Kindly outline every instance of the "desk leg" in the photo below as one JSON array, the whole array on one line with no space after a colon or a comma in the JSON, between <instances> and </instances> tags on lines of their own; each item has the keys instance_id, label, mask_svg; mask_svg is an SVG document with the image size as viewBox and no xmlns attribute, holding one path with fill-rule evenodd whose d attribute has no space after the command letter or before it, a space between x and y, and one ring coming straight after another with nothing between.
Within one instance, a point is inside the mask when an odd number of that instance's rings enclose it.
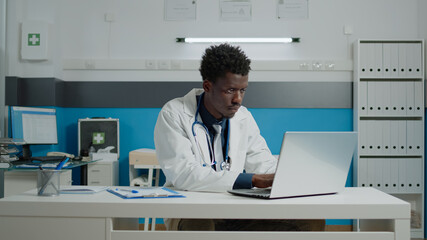
<instances>
[{"instance_id":1,"label":"desk leg","mask_svg":"<svg viewBox=\"0 0 427 240\"><path fill-rule=\"evenodd\" d=\"M150 186L150 187L154 185L152 185L153 177L153 169L151 166L148 170L148 186Z\"/></svg>"},{"instance_id":2,"label":"desk leg","mask_svg":"<svg viewBox=\"0 0 427 240\"><path fill-rule=\"evenodd\" d=\"M149 222L150 218L145 218L144 221L144 231L149 231Z\"/></svg>"},{"instance_id":3,"label":"desk leg","mask_svg":"<svg viewBox=\"0 0 427 240\"><path fill-rule=\"evenodd\" d=\"M88 167L86 163L85 165L82 165L81 168L81 176L80 181L81 179L81 185L87 185L87 171Z\"/></svg>"},{"instance_id":4,"label":"desk leg","mask_svg":"<svg viewBox=\"0 0 427 240\"><path fill-rule=\"evenodd\" d=\"M4 169L0 169L0 199L3 198L4 198L4 171L5 171Z\"/></svg>"},{"instance_id":5,"label":"desk leg","mask_svg":"<svg viewBox=\"0 0 427 240\"><path fill-rule=\"evenodd\" d=\"M151 231L155 231L156 225L156 218L152 218L152 220Z\"/></svg>"},{"instance_id":6,"label":"desk leg","mask_svg":"<svg viewBox=\"0 0 427 240\"><path fill-rule=\"evenodd\" d=\"M159 186L160 173L160 169L156 169L156 175L155 182L155 186Z\"/></svg>"},{"instance_id":7,"label":"desk leg","mask_svg":"<svg viewBox=\"0 0 427 240\"><path fill-rule=\"evenodd\" d=\"M395 240L409 240L410 238L411 233L410 232L410 220L408 219L396 219L394 223Z\"/></svg>"}]
</instances>

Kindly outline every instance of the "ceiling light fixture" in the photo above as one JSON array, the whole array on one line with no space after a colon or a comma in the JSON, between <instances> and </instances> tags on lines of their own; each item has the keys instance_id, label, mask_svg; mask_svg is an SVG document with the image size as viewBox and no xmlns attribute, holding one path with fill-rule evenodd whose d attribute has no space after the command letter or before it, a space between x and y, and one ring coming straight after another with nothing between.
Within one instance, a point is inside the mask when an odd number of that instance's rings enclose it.
<instances>
[{"instance_id":1,"label":"ceiling light fixture","mask_svg":"<svg viewBox=\"0 0 427 240\"><path fill-rule=\"evenodd\" d=\"M181 43L222 43L226 42L233 43L289 43L300 42L300 38L176 38L176 42Z\"/></svg>"}]
</instances>

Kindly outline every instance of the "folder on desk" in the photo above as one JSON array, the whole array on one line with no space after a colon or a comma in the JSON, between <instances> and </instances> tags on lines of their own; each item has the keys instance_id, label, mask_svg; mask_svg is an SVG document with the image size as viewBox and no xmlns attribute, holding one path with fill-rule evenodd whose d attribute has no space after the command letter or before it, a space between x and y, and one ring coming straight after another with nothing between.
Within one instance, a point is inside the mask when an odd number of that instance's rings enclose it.
<instances>
[{"instance_id":1,"label":"folder on desk","mask_svg":"<svg viewBox=\"0 0 427 240\"><path fill-rule=\"evenodd\" d=\"M185 196L177 192L172 190L165 187L112 187L107 189L107 191L113 194L125 199L146 198L166 198L181 197L185 197Z\"/></svg>"}]
</instances>

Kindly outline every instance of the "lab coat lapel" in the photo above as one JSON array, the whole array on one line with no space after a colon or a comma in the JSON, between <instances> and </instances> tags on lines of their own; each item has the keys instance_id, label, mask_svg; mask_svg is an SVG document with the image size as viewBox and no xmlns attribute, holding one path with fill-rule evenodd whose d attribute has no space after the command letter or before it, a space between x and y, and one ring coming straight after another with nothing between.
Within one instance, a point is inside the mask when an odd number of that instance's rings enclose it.
<instances>
[{"instance_id":1,"label":"lab coat lapel","mask_svg":"<svg viewBox=\"0 0 427 240\"><path fill-rule=\"evenodd\" d=\"M206 133L203 129L203 127L197 124L193 127L196 132L196 137L194 137L193 151L196 157L196 159L200 159L201 162L208 163L210 162L210 157L208 141L206 137ZM203 89L194 89L184 96L184 103L183 110L188 116L188 127L189 125L188 133L192 135L192 126L195 120L195 116L197 105L196 96L203 93ZM198 116L199 121L201 116Z\"/></svg>"},{"instance_id":2,"label":"lab coat lapel","mask_svg":"<svg viewBox=\"0 0 427 240\"><path fill-rule=\"evenodd\" d=\"M197 148L194 152L199 153L195 155L201 154L202 156L201 162L208 164L210 163L210 157L208 139L206 136L207 136L203 127L198 124L197 123L194 127L194 129L196 134L195 139L196 143L196 147L198 148L200 147L199 151Z\"/></svg>"},{"instance_id":3,"label":"lab coat lapel","mask_svg":"<svg viewBox=\"0 0 427 240\"><path fill-rule=\"evenodd\" d=\"M241 146L241 136L243 130L244 132L244 129L242 129L242 124L241 120L242 120L241 114L236 113L234 117L230 119L230 124L229 128L230 132L229 147L229 156L230 160L231 168L230 170L235 171L239 171L243 170L243 165L245 160L245 156L240 153Z\"/></svg>"}]
</instances>

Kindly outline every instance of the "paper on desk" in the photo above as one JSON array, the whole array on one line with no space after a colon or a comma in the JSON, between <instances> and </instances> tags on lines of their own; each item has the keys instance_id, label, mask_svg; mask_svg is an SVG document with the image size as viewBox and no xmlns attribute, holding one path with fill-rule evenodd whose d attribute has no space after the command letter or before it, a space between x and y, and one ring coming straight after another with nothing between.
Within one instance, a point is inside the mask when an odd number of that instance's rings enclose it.
<instances>
[{"instance_id":1,"label":"paper on desk","mask_svg":"<svg viewBox=\"0 0 427 240\"><path fill-rule=\"evenodd\" d=\"M61 186L60 193L63 194L92 194L106 190L109 187L105 186Z\"/></svg>"},{"instance_id":2,"label":"paper on desk","mask_svg":"<svg viewBox=\"0 0 427 240\"><path fill-rule=\"evenodd\" d=\"M180 197L184 197L184 195L170 189L163 187L143 187L145 188L137 187L111 187L107 189L107 191L118 196L126 199L139 198L161 198Z\"/></svg>"}]
</instances>

